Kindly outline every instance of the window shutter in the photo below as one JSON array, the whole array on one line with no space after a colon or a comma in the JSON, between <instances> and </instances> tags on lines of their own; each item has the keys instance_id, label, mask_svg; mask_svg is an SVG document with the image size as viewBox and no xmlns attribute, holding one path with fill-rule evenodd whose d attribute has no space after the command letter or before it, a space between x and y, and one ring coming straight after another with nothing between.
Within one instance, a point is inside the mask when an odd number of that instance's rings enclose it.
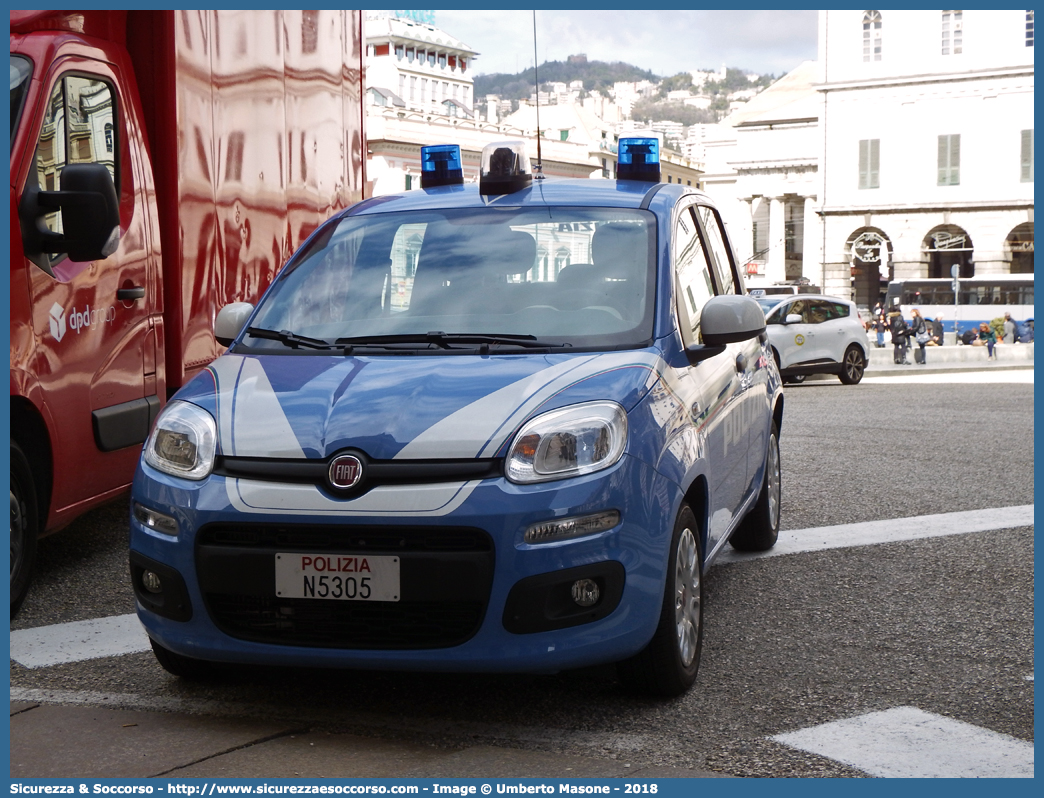
<instances>
[{"instance_id":1,"label":"window shutter","mask_svg":"<svg viewBox=\"0 0 1044 798\"><path fill-rule=\"evenodd\" d=\"M859 140L859 189L864 189L868 188L869 159L868 146L870 142L867 140Z\"/></svg>"},{"instance_id":2,"label":"window shutter","mask_svg":"<svg viewBox=\"0 0 1044 798\"><path fill-rule=\"evenodd\" d=\"M1032 182L1033 178L1033 130L1023 130L1021 133L1021 182Z\"/></svg>"},{"instance_id":3,"label":"window shutter","mask_svg":"<svg viewBox=\"0 0 1044 798\"><path fill-rule=\"evenodd\" d=\"M938 137L938 185L948 185L948 136L942 135Z\"/></svg>"},{"instance_id":4,"label":"window shutter","mask_svg":"<svg viewBox=\"0 0 1044 798\"><path fill-rule=\"evenodd\" d=\"M879 149L880 139L875 139L868 142L870 146L869 161L869 188L879 188Z\"/></svg>"},{"instance_id":5,"label":"window shutter","mask_svg":"<svg viewBox=\"0 0 1044 798\"><path fill-rule=\"evenodd\" d=\"M959 179L960 155L960 134L950 136L950 185L958 185L960 181Z\"/></svg>"}]
</instances>

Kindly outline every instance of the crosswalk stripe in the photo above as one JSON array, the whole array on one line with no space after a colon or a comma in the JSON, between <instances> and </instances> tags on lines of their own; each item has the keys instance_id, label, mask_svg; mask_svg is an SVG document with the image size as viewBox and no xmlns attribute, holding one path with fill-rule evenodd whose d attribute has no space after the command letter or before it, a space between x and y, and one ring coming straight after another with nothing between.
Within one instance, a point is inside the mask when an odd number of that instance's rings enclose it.
<instances>
[{"instance_id":1,"label":"crosswalk stripe","mask_svg":"<svg viewBox=\"0 0 1044 798\"><path fill-rule=\"evenodd\" d=\"M1034 504L1009 507L928 515L840 525L781 531L776 545L766 552L746 553L727 548L723 549L714 562L725 563L830 549L860 546L1021 527L1034 526Z\"/></svg>"},{"instance_id":2,"label":"crosswalk stripe","mask_svg":"<svg viewBox=\"0 0 1044 798\"><path fill-rule=\"evenodd\" d=\"M10 658L28 668L38 668L104 657L121 655L149 650L150 645L148 637L135 614L130 614L96 619L58 624L10 632Z\"/></svg>"},{"instance_id":3,"label":"crosswalk stripe","mask_svg":"<svg viewBox=\"0 0 1044 798\"><path fill-rule=\"evenodd\" d=\"M793 732L777 735L769 738L794 748L823 756L855 767L874 777L897 778L1032 778L1034 774L1034 747L1032 743L913 707L897 707L892 709L828 723Z\"/></svg>"}]
</instances>

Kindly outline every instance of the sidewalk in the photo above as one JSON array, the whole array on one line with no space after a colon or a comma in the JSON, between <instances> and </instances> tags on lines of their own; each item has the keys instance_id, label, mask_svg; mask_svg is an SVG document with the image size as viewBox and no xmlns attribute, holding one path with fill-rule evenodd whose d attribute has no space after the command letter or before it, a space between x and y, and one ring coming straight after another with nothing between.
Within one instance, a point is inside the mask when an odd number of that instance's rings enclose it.
<instances>
[{"instance_id":1,"label":"sidewalk","mask_svg":"<svg viewBox=\"0 0 1044 798\"><path fill-rule=\"evenodd\" d=\"M639 779L728 777L718 773L666 766L634 768L624 759L586 757L481 744L439 747L421 742L332 732L279 721L11 701L10 744L11 779L38 778L157 778L175 782L185 779L435 778L446 779L477 778L632 778Z\"/></svg>"}]
</instances>

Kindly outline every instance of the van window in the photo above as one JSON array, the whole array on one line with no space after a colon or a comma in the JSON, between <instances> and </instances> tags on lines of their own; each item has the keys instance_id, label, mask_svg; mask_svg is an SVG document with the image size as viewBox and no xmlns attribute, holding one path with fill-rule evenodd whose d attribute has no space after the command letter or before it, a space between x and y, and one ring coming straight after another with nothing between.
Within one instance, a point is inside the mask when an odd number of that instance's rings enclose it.
<instances>
[{"instance_id":1,"label":"van window","mask_svg":"<svg viewBox=\"0 0 1044 798\"><path fill-rule=\"evenodd\" d=\"M61 173L65 166L72 163L102 163L107 167L119 193L118 171L117 167L120 142L114 125L115 117L114 89L107 83L99 79L78 75L65 75L53 86L47 105L37 147L36 169L39 188L45 191L59 190ZM43 217L46 225L51 232L62 232L60 211L55 211Z\"/></svg>"}]
</instances>

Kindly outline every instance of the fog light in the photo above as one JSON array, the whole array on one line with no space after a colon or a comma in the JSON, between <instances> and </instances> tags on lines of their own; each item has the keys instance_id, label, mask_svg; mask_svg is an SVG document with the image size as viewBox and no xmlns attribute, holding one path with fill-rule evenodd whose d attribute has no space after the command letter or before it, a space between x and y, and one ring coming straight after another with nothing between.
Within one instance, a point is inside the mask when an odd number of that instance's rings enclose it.
<instances>
[{"instance_id":1,"label":"fog light","mask_svg":"<svg viewBox=\"0 0 1044 798\"><path fill-rule=\"evenodd\" d=\"M154 593L160 593L162 590L161 578L153 571L145 570L142 574L141 582L147 591ZM575 586L574 588L574 596L575 594Z\"/></svg>"},{"instance_id":2,"label":"fog light","mask_svg":"<svg viewBox=\"0 0 1044 798\"><path fill-rule=\"evenodd\" d=\"M574 581L571 589L572 597L575 603L582 607L590 607L595 605L600 599L600 591L599 587L595 581L587 578Z\"/></svg>"},{"instance_id":3,"label":"fog light","mask_svg":"<svg viewBox=\"0 0 1044 798\"><path fill-rule=\"evenodd\" d=\"M619 511L612 510L591 515L553 520L531 525L525 530L524 539L527 544L542 543L590 535L609 530L620 523L620 515Z\"/></svg>"},{"instance_id":4,"label":"fog light","mask_svg":"<svg viewBox=\"0 0 1044 798\"><path fill-rule=\"evenodd\" d=\"M178 533L178 527L176 519L168 515L163 514L135 502L132 509L134 518L147 529L176 537Z\"/></svg>"}]
</instances>

